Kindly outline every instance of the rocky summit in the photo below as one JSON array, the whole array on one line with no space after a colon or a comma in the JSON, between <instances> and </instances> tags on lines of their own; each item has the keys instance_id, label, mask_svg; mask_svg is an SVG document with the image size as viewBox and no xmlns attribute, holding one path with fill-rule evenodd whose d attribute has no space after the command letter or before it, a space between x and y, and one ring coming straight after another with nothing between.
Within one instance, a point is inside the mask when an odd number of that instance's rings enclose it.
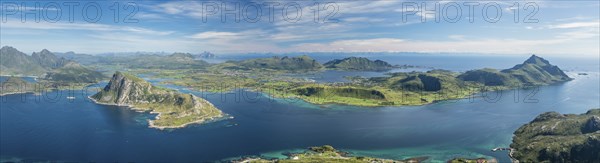
<instances>
[{"instance_id":1,"label":"rocky summit","mask_svg":"<svg viewBox=\"0 0 600 163\"><path fill-rule=\"evenodd\" d=\"M120 72L116 72L108 84L98 93L90 97L98 103L113 105L129 106L136 110L143 111L148 111L158 114L156 119L150 121L150 127L158 128L162 129L167 128L177 128L186 126L190 124L201 123L223 117L225 115L209 102L201 98L191 94L185 94L172 90L154 86L150 83L142 79L132 75Z\"/></svg>"}]
</instances>

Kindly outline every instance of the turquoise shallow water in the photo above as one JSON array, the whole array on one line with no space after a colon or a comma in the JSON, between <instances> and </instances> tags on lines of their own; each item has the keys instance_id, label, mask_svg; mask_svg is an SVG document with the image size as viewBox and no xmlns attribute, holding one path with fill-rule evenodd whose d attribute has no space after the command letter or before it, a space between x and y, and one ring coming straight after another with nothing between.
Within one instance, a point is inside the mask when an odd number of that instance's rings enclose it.
<instances>
[{"instance_id":1,"label":"turquoise shallow water","mask_svg":"<svg viewBox=\"0 0 600 163\"><path fill-rule=\"evenodd\" d=\"M486 100L479 98L445 101L423 106L391 107L378 107L370 108L336 105L315 105L292 99L272 99L260 93L241 91L224 94L212 94L190 91L181 87L167 86L204 97L233 118L203 125L196 125L181 129L164 131L148 128L146 119L153 118L152 114L135 112L122 107L97 105L84 98L95 90L50 92L38 96L31 94L2 96L0 112L0 158L33 161L134 161L138 162L157 161L195 162L202 161L213 161L250 155L259 155L276 158L283 157L282 153L299 151L308 147L328 144L353 154L394 159L403 159L411 157L428 156L428 162L439 162L456 157L494 157L503 162L509 161L504 152L490 152L491 148L509 146L513 131L542 112L553 111L564 113L583 113L589 109L600 107L600 75L594 71L585 77L574 73L568 74L576 79L566 83L540 87L534 95L531 90L520 90L517 97L514 90L504 91L498 100ZM76 100L66 100L67 94L75 94ZM490 92L490 95L499 95L499 92Z\"/></svg>"}]
</instances>

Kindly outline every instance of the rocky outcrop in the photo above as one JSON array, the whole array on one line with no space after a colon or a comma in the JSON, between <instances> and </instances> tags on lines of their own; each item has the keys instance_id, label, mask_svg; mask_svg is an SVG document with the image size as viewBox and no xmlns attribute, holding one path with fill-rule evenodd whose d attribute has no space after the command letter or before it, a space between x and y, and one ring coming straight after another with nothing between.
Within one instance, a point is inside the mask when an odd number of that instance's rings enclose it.
<instances>
[{"instance_id":1,"label":"rocky outcrop","mask_svg":"<svg viewBox=\"0 0 600 163\"><path fill-rule=\"evenodd\" d=\"M510 146L515 149L514 157L523 162L598 162L600 159L600 132L598 132L600 119L600 109L593 109L587 113L579 115L567 114L565 115L554 112L543 113L530 123L524 125L514 132L513 142Z\"/></svg>"},{"instance_id":2,"label":"rocky outcrop","mask_svg":"<svg viewBox=\"0 0 600 163\"><path fill-rule=\"evenodd\" d=\"M119 72L116 72L113 76L108 84L99 92L89 98L99 103L114 105L123 105L132 107L137 110L148 111L159 114L156 119L150 121L150 126L157 128L176 128L183 127L190 124L197 123L202 123L222 117L225 115L209 102L192 94L185 94L172 90L154 86L150 83L133 75Z\"/></svg>"},{"instance_id":3,"label":"rocky outcrop","mask_svg":"<svg viewBox=\"0 0 600 163\"><path fill-rule=\"evenodd\" d=\"M592 133L600 130L600 117L598 116L593 116L591 117L590 117L582 128L582 132L585 133Z\"/></svg>"}]
</instances>

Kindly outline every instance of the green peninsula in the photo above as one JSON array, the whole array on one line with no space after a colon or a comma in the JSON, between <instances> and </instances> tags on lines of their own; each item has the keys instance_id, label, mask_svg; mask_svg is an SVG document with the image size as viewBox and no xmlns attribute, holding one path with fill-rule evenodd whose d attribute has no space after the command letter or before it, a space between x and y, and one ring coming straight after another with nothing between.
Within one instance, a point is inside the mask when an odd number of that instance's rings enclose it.
<instances>
[{"instance_id":1,"label":"green peninsula","mask_svg":"<svg viewBox=\"0 0 600 163\"><path fill-rule=\"evenodd\" d=\"M10 77L5 81L0 82L0 96L4 95L22 93L31 93L38 92L41 90L36 90L36 85L33 83L28 82L19 77Z\"/></svg>"},{"instance_id":2,"label":"green peninsula","mask_svg":"<svg viewBox=\"0 0 600 163\"><path fill-rule=\"evenodd\" d=\"M597 162L600 158L600 109L591 109L587 113L578 115L572 114L562 114L555 112L548 112L541 114L529 123L524 125L514 132L513 143L509 146L515 150L513 157L523 162Z\"/></svg>"},{"instance_id":3,"label":"green peninsula","mask_svg":"<svg viewBox=\"0 0 600 163\"><path fill-rule=\"evenodd\" d=\"M158 114L155 120L149 120L150 127L162 129L169 128L179 128L191 124L198 123L202 123L224 117L226 115L209 102L201 98L191 94L185 94L172 90L154 86L150 83L142 79L127 73L116 72L108 84L98 93L90 97L95 102L103 104L129 106L136 110L143 111L148 111Z\"/></svg>"}]
</instances>

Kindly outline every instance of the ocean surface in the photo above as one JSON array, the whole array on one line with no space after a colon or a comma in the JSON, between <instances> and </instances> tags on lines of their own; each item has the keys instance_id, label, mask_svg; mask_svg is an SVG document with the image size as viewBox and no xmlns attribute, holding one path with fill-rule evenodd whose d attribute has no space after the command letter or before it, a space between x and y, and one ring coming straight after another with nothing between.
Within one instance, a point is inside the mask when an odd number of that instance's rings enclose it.
<instances>
[{"instance_id":1,"label":"ocean surface","mask_svg":"<svg viewBox=\"0 0 600 163\"><path fill-rule=\"evenodd\" d=\"M198 92L175 86L166 86L203 97L234 118L201 125L196 125L174 130L160 130L148 128L147 119L154 118L153 114L131 111L125 107L98 105L85 98L95 93L98 88L93 86L86 90L72 90L48 92L40 95L20 94L0 96L0 159L4 161L16 160L35 161L88 161L105 162L124 161L146 162L151 161L168 162L191 162L227 160L249 155L277 158L285 157L286 152L300 151L311 146L330 145L356 155L398 159L425 156L429 157L428 162L441 162L457 157L475 158L480 157L495 158L502 162L508 162L507 152L491 152L490 148L506 147L510 144L514 130L535 118L538 114L549 111L579 114L593 108L600 108L600 75L595 60L571 61L567 59L549 61L559 66L575 79L569 82L531 89L488 92L488 98L474 98L446 101L420 106L386 107L360 107L340 105L314 105L295 99L274 99L260 93L238 90L223 94ZM395 64L409 64L461 71L482 67L508 68L527 59L522 57L508 57L490 58L470 57L424 61L413 57L384 57L379 58ZM332 72L324 72L325 76L346 76L349 72ZM589 75L577 75L584 71ZM362 75L359 71L350 74ZM340 78L324 79L334 81ZM76 99L66 99L73 95ZM105 82L95 86L102 87ZM374 76L385 74L370 74Z\"/></svg>"}]
</instances>

